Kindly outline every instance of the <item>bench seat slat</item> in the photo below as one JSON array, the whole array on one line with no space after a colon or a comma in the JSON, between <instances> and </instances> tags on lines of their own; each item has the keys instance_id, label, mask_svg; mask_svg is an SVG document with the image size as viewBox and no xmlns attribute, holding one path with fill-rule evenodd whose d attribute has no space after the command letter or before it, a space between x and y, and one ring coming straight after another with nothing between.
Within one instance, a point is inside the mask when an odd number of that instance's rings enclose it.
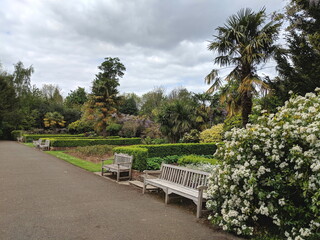
<instances>
[{"instance_id":1,"label":"bench seat slat","mask_svg":"<svg viewBox=\"0 0 320 240\"><path fill-rule=\"evenodd\" d=\"M114 171L118 170L118 165L116 164L111 164L103 166L104 169L109 170L116 170ZM125 167L127 166L120 165L119 168L120 171L126 171L130 170L130 167Z\"/></svg>"},{"instance_id":2,"label":"bench seat slat","mask_svg":"<svg viewBox=\"0 0 320 240\"><path fill-rule=\"evenodd\" d=\"M147 179L146 182L161 188L168 188L174 193L178 192L183 193L186 195L185 197L189 198L188 196L192 197L192 201L194 198L196 202L199 194L198 190L193 189L182 186L165 180L159 179ZM208 194L204 193L203 196L204 199L206 199Z\"/></svg>"}]
</instances>

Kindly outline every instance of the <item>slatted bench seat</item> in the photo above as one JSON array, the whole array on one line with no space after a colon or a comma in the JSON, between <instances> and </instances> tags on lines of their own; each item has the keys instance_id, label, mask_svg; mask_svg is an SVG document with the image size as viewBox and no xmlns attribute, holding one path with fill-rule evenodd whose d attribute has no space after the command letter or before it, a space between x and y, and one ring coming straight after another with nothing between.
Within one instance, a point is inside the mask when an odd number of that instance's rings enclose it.
<instances>
[{"instance_id":1,"label":"slatted bench seat","mask_svg":"<svg viewBox=\"0 0 320 240\"><path fill-rule=\"evenodd\" d=\"M42 150L50 150L50 140L46 139L44 143L40 143L39 148Z\"/></svg>"},{"instance_id":2,"label":"slatted bench seat","mask_svg":"<svg viewBox=\"0 0 320 240\"><path fill-rule=\"evenodd\" d=\"M184 197L192 200L197 206L197 219L201 216L203 202L205 202L207 198L207 195L205 191L207 187L209 173L201 171L191 169L183 167L176 166L168 164L162 164L160 171L145 171L145 176L144 180L143 193L145 193L147 185L155 186L162 189L165 193L165 203L168 204L169 202L169 195L173 193ZM155 178L150 175L155 173L159 173L160 174L158 178Z\"/></svg>"},{"instance_id":3,"label":"slatted bench seat","mask_svg":"<svg viewBox=\"0 0 320 240\"><path fill-rule=\"evenodd\" d=\"M33 144L36 148L40 148L40 146L42 143L42 139L41 138L37 140L35 140L34 139Z\"/></svg>"},{"instance_id":4,"label":"slatted bench seat","mask_svg":"<svg viewBox=\"0 0 320 240\"><path fill-rule=\"evenodd\" d=\"M102 160L102 163L101 176L103 176L105 172L109 172L116 173L117 175L117 181L118 183L120 179L127 178L131 179L131 170L132 166L133 156L127 155L128 154L115 153L114 156L113 163L111 164L104 165L104 161L108 160ZM122 177L120 177L120 174L123 172L128 172L128 176Z\"/></svg>"}]
</instances>

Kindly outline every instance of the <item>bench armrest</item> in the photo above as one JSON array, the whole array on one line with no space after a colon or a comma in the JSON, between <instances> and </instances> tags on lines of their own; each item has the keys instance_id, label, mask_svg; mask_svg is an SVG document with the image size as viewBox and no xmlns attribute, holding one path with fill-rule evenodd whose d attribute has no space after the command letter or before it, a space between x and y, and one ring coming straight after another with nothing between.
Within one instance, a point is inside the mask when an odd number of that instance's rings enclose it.
<instances>
[{"instance_id":1,"label":"bench armrest","mask_svg":"<svg viewBox=\"0 0 320 240\"><path fill-rule=\"evenodd\" d=\"M154 175L152 174L160 175L161 174L161 170L145 170L142 172L146 174L142 177L147 178L149 178L149 175Z\"/></svg>"},{"instance_id":2,"label":"bench armrest","mask_svg":"<svg viewBox=\"0 0 320 240\"><path fill-rule=\"evenodd\" d=\"M199 190L205 190L209 187L200 185L196 188Z\"/></svg>"},{"instance_id":3,"label":"bench armrest","mask_svg":"<svg viewBox=\"0 0 320 240\"><path fill-rule=\"evenodd\" d=\"M102 159L101 162L103 163L105 161L109 160L113 160L113 158L109 158L105 159Z\"/></svg>"}]
</instances>

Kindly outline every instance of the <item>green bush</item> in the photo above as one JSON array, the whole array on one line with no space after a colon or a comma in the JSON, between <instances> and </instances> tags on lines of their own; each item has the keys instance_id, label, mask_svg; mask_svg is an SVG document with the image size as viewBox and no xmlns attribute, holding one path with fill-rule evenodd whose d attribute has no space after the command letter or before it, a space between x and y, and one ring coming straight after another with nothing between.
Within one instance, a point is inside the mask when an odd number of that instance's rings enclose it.
<instances>
[{"instance_id":1,"label":"green bush","mask_svg":"<svg viewBox=\"0 0 320 240\"><path fill-rule=\"evenodd\" d=\"M168 143L165 139L159 138L153 138L148 137L144 138L142 142L144 142L142 143L148 145L153 144L161 144Z\"/></svg>"},{"instance_id":2,"label":"green bush","mask_svg":"<svg viewBox=\"0 0 320 240\"><path fill-rule=\"evenodd\" d=\"M146 148L148 149L149 157L163 157L171 155L188 155L192 154L199 155L211 155L215 153L216 149L216 145L212 143L179 143L177 144L171 144L149 145L139 145L136 147L141 147Z\"/></svg>"},{"instance_id":3,"label":"green bush","mask_svg":"<svg viewBox=\"0 0 320 240\"><path fill-rule=\"evenodd\" d=\"M108 134L114 136L112 135L117 135L122 128L122 125L116 123L113 123L109 124L106 128L106 132L107 130Z\"/></svg>"},{"instance_id":4,"label":"green bush","mask_svg":"<svg viewBox=\"0 0 320 240\"><path fill-rule=\"evenodd\" d=\"M234 115L234 116L227 118L224 122L223 128L223 132L225 132L229 131L234 128L241 128L242 126L242 119L241 115Z\"/></svg>"},{"instance_id":5,"label":"green bush","mask_svg":"<svg viewBox=\"0 0 320 240\"><path fill-rule=\"evenodd\" d=\"M131 145L138 144L142 143L140 138L126 138L106 139L88 139L82 138L84 139L74 139L52 138L50 139L50 143L52 147L74 147L83 146L102 145L106 145L104 144L111 145Z\"/></svg>"},{"instance_id":6,"label":"green bush","mask_svg":"<svg viewBox=\"0 0 320 240\"><path fill-rule=\"evenodd\" d=\"M213 125L210 129L207 129L201 132L200 135L200 142L206 143L213 142L220 142L222 140L223 124Z\"/></svg>"},{"instance_id":7,"label":"green bush","mask_svg":"<svg viewBox=\"0 0 320 240\"><path fill-rule=\"evenodd\" d=\"M84 134L73 135L69 134L23 134L24 138L25 138L25 142L32 142L34 140L38 140L40 138L79 138L84 137Z\"/></svg>"},{"instance_id":8,"label":"green bush","mask_svg":"<svg viewBox=\"0 0 320 240\"><path fill-rule=\"evenodd\" d=\"M184 134L182 140L181 138L181 142L186 143L199 143L200 139L200 134L198 130L197 129L193 129L189 132Z\"/></svg>"},{"instance_id":9,"label":"green bush","mask_svg":"<svg viewBox=\"0 0 320 240\"><path fill-rule=\"evenodd\" d=\"M75 134L80 133L89 132L93 130L93 128L92 124L86 121L81 120L77 120L77 121L70 123L67 127L70 133Z\"/></svg>"},{"instance_id":10,"label":"green bush","mask_svg":"<svg viewBox=\"0 0 320 240\"><path fill-rule=\"evenodd\" d=\"M131 152L133 148L134 149L145 149L147 153L147 156L144 156L140 159L138 155L134 160L139 167L143 166L146 168L133 168L141 171L147 169L147 162L146 160L149 156L150 158L155 157L166 158L168 163L173 163L177 162L177 157L172 155L177 155L177 156L194 154L197 155L213 155L216 150L216 145L212 143L204 143L200 144L194 143L180 143L178 144L172 144L150 145L139 145L127 147L119 147L114 149L115 152L127 153L127 149L130 149Z\"/></svg>"},{"instance_id":11,"label":"green bush","mask_svg":"<svg viewBox=\"0 0 320 240\"><path fill-rule=\"evenodd\" d=\"M11 131L11 136L14 141L15 139L16 141L17 137L21 137L23 134L23 130L15 130Z\"/></svg>"},{"instance_id":12,"label":"green bush","mask_svg":"<svg viewBox=\"0 0 320 240\"><path fill-rule=\"evenodd\" d=\"M175 155L171 155L173 156L160 157L156 157L148 158L147 161L147 170L156 170L160 169L162 163L174 164L178 162L178 161L181 156Z\"/></svg>"},{"instance_id":13,"label":"green bush","mask_svg":"<svg viewBox=\"0 0 320 240\"><path fill-rule=\"evenodd\" d=\"M154 157L152 158L147 158L147 165L146 169L149 170L159 170L161 166L162 162L164 162L163 158L158 157Z\"/></svg>"},{"instance_id":14,"label":"green bush","mask_svg":"<svg viewBox=\"0 0 320 240\"><path fill-rule=\"evenodd\" d=\"M148 150L144 148L141 148L133 146L130 146L126 147L116 147L112 150L116 153L125 153L129 155L133 156L133 164L132 168L137 170L142 171L147 169L147 162L148 154Z\"/></svg>"},{"instance_id":15,"label":"green bush","mask_svg":"<svg viewBox=\"0 0 320 240\"><path fill-rule=\"evenodd\" d=\"M220 162L216 159L210 158L204 157L206 156L192 155L187 155L179 158L178 163L180 165L194 164L203 163L208 163L214 165L218 164Z\"/></svg>"}]
</instances>

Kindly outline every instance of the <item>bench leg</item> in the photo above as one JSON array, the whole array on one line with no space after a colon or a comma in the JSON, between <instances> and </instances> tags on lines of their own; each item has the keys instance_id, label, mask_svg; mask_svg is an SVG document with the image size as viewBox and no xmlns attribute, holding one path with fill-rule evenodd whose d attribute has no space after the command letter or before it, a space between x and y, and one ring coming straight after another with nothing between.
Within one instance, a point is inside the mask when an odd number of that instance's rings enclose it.
<instances>
[{"instance_id":1,"label":"bench leg","mask_svg":"<svg viewBox=\"0 0 320 240\"><path fill-rule=\"evenodd\" d=\"M202 201L201 201L197 203L197 212L196 217L199 218L201 217L202 209Z\"/></svg>"},{"instance_id":2,"label":"bench leg","mask_svg":"<svg viewBox=\"0 0 320 240\"><path fill-rule=\"evenodd\" d=\"M131 180L132 174L131 168L129 171L129 180Z\"/></svg>"},{"instance_id":3,"label":"bench leg","mask_svg":"<svg viewBox=\"0 0 320 240\"><path fill-rule=\"evenodd\" d=\"M142 193L145 194L146 190L146 186L147 186L145 183L145 181L143 185Z\"/></svg>"},{"instance_id":4,"label":"bench leg","mask_svg":"<svg viewBox=\"0 0 320 240\"><path fill-rule=\"evenodd\" d=\"M196 217L199 218L201 217L202 210L203 198L203 191L204 190L200 189L198 195L198 200L196 204L197 204L197 212Z\"/></svg>"},{"instance_id":5,"label":"bench leg","mask_svg":"<svg viewBox=\"0 0 320 240\"><path fill-rule=\"evenodd\" d=\"M120 176L120 172L117 172L117 182L119 182Z\"/></svg>"},{"instance_id":6,"label":"bench leg","mask_svg":"<svg viewBox=\"0 0 320 240\"><path fill-rule=\"evenodd\" d=\"M168 204L169 202L169 198L168 189L166 189L165 194L165 204Z\"/></svg>"}]
</instances>

